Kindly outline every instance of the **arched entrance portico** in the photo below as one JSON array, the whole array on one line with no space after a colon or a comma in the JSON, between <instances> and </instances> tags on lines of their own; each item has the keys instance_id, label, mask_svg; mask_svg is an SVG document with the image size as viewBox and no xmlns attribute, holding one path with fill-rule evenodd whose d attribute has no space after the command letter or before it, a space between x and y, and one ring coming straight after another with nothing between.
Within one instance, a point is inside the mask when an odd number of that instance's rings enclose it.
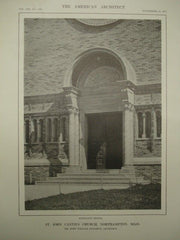
<instances>
[{"instance_id":1,"label":"arched entrance portico","mask_svg":"<svg viewBox=\"0 0 180 240\"><path fill-rule=\"evenodd\" d=\"M133 70L129 63L110 50L100 49L92 49L85 52L77 57L67 76L68 78L64 87L66 102L69 112L69 163L70 169L80 169L84 170L91 169L119 169L124 165L131 164L133 156L133 115L134 97L133 88L135 80L135 75Z\"/></svg>"}]
</instances>

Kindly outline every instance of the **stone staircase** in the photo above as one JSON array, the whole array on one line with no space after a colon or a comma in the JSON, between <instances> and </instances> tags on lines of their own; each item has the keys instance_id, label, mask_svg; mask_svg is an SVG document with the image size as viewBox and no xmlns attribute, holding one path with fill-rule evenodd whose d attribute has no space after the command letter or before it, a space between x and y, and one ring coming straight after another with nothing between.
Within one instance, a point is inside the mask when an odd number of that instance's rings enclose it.
<instances>
[{"instance_id":1,"label":"stone staircase","mask_svg":"<svg viewBox=\"0 0 180 240\"><path fill-rule=\"evenodd\" d=\"M150 182L146 181L145 181L141 178L136 178L135 175L134 168L130 166L126 166L118 170L96 170L96 172L89 170L85 172L71 173L61 173L56 175L58 176L54 177L48 177L46 180L42 181L37 181L36 184L39 185L48 185L50 188L50 185L55 185L59 189L59 193L64 193L64 194L68 193L84 191L99 189L120 189L127 188L134 185L138 183L144 184L148 184Z\"/></svg>"}]
</instances>

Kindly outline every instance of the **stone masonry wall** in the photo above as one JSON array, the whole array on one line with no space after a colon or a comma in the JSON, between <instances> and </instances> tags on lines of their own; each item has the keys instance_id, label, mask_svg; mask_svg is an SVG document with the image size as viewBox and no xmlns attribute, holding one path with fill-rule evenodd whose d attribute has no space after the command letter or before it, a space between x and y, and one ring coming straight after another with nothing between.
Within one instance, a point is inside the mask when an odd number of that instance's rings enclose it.
<instances>
[{"instance_id":1,"label":"stone masonry wall","mask_svg":"<svg viewBox=\"0 0 180 240\"><path fill-rule=\"evenodd\" d=\"M61 173L62 169L62 164L58 158L58 143L46 143L46 149L47 159L49 160L50 164L49 166L25 166L25 184L33 184L36 182L34 181L45 180L46 178L47 177L52 177L57 175L57 173ZM41 149L41 145L37 144L33 144L33 147L32 152L35 153L39 153ZM65 150L67 150L66 147ZM31 161L30 158L29 161Z\"/></svg>"},{"instance_id":2,"label":"stone masonry wall","mask_svg":"<svg viewBox=\"0 0 180 240\"><path fill-rule=\"evenodd\" d=\"M161 155L161 140L159 139L150 140L148 139L144 139L142 140L136 140L135 143L135 148L134 157L160 157Z\"/></svg>"},{"instance_id":3,"label":"stone masonry wall","mask_svg":"<svg viewBox=\"0 0 180 240\"><path fill-rule=\"evenodd\" d=\"M134 166L135 172L136 177L138 178L139 177L143 177L143 180L147 180L151 182L152 183L161 183L161 165L152 165L148 166L142 165L138 165L140 166Z\"/></svg>"},{"instance_id":4,"label":"stone masonry wall","mask_svg":"<svg viewBox=\"0 0 180 240\"><path fill-rule=\"evenodd\" d=\"M26 166L25 169L25 184L34 184L35 182L36 181L45 180L47 176L48 178L49 176L49 166Z\"/></svg>"}]
</instances>

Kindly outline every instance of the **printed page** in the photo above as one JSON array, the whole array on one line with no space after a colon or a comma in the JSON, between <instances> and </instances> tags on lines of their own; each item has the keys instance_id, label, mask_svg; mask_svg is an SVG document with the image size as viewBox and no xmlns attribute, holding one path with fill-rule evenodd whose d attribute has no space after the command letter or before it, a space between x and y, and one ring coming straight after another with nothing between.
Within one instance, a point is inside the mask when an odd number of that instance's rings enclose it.
<instances>
[{"instance_id":1,"label":"printed page","mask_svg":"<svg viewBox=\"0 0 180 240\"><path fill-rule=\"evenodd\" d=\"M0 154L1 215L0 220L2 228L0 232L1 239L92 239L120 239L180 239L179 224L180 213L179 206L180 196L177 184L180 180L179 171L179 119L178 102L180 49L178 44L180 39L179 28L180 21L178 11L179 1L92 1L29 1L1 1L0 27L1 53L1 149Z\"/></svg>"}]
</instances>

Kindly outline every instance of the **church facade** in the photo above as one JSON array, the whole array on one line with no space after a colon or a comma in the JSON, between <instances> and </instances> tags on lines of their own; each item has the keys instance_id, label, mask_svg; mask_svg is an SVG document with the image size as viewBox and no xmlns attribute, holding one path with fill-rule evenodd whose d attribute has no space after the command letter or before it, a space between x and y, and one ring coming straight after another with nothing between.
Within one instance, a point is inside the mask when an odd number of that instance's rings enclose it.
<instances>
[{"instance_id":1,"label":"church facade","mask_svg":"<svg viewBox=\"0 0 180 240\"><path fill-rule=\"evenodd\" d=\"M161 70L161 20L137 20L49 19L25 19L25 33L24 96L24 145L25 167L25 183L29 184L41 180L45 180L49 177L55 177L59 174L90 173L97 173L101 172L121 174L124 169L133 169L135 178L140 177L145 180L161 180Z\"/></svg>"}]
</instances>

